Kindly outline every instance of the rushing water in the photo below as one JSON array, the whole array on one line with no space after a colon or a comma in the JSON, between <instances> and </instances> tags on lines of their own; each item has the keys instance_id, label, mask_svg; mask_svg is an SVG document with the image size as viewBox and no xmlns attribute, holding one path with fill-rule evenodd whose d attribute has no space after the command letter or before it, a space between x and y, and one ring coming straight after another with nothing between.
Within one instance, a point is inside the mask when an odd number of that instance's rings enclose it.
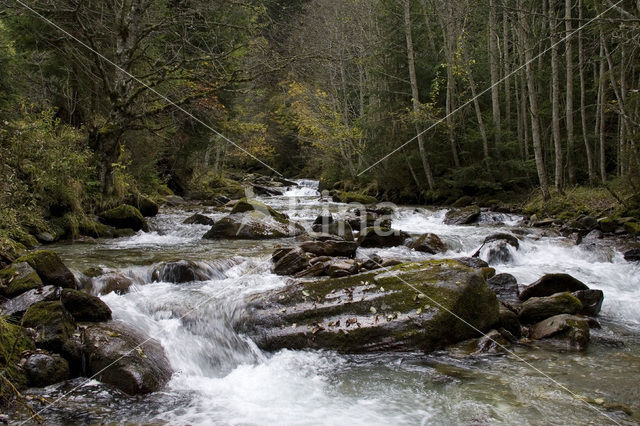
<instances>
[{"instance_id":1,"label":"rushing water","mask_svg":"<svg viewBox=\"0 0 640 426\"><path fill-rule=\"evenodd\" d=\"M230 322L248 294L286 285L287 278L270 273L269 256L275 244L283 245L294 241L202 241L207 226L181 224L194 211L164 210L150 222L154 231L116 240L59 245L54 247L77 274L95 265L123 273L136 281L132 291L124 296L112 293L103 297L116 318L139 328L161 342L175 372L165 391L133 399L108 390L97 382L81 379L31 392L52 401L80 384L84 386L68 395L43 414L49 423L103 422L149 422L180 424L581 424L633 423L632 418L619 411L603 408L608 403L622 403L640 411L640 266L625 262L614 244L575 246L569 240L537 230L524 230L525 237L512 261L492 267L514 275L522 285L533 281L548 272L565 272L606 293L600 320L604 328L592 332L592 343L585 353L562 353L537 344L515 346L513 354L502 356L458 356L454 351L431 354L399 353L352 356L320 351L294 351L263 353L248 339L233 332ZM511 215L484 213L478 226L444 226L444 210L404 207L396 212L392 227L416 234L435 232L450 246L450 251L438 257L471 255L489 234L517 227L521 218ZM281 197L265 198L265 202L308 225L320 212L345 210L345 205L319 200L317 182L304 180ZM151 270L157 262L179 259L201 262L210 272L211 280L184 284L151 283ZM424 259L431 257L402 247L387 249L359 249L358 257L377 251L383 258ZM215 219L224 214L204 207L200 210ZM582 397L596 402L591 406Z\"/></svg>"}]
</instances>

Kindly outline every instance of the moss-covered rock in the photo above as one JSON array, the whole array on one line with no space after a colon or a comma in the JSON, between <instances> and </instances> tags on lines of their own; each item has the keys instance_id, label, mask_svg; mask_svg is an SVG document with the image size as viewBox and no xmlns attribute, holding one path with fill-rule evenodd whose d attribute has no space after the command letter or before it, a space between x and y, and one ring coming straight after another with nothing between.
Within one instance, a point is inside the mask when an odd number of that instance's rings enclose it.
<instances>
[{"instance_id":1,"label":"moss-covered rock","mask_svg":"<svg viewBox=\"0 0 640 426\"><path fill-rule=\"evenodd\" d=\"M148 224L139 210L133 206L127 205L122 205L104 212L99 215L101 221L107 225L120 229L127 228L137 231L141 230L145 231L149 230Z\"/></svg>"},{"instance_id":2,"label":"moss-covered rock","mask_svg":"<svg viewBox=\"0 0 640 426\"><path fill-rule=\"evenodd\" d=\"M0 295L8 298L12 298L30 290L42 287L43 285L42 281L35 270L26 262L19 262L11 265L0 271Z\"/></svg>"},{"instance_id":3,"label":"moss-covered rock","mask_svg":"<svg viewBox=\"0 0 640 426\"><path fill-rule=\"evenodd\" d=\"M243 213L248 212L256 211L270 216L279 221L288 221L288 216L284 214L279 212L263 203L256 200L250 200L246 198L242 198L236 202L232 209L231 214Z\"/></svg>"},{"instance_id":4,"label":"moss-covered rock","mask_svg":"<svg viewBox=\"0 0 640 426\"><path fill-rule=\"evenodd\" d=\"M2 317L0 317L0 373L6 378L18 389L22 389L26 387L28 382L25 372L18 365L23 351L35 349L34 344L24 329L18 325L12 324ZM0 380L0 407L7 405L14 395L12 389L2 380Z\"/></svg>"},{"instance_id":5,"label":"moss-covered rock","mask_svg":"<svg viewBox=\"0 0 640 426\"><path fill-rule=\"evenodd\" d=\"M481 274L453 260L433 260L399 265L387 271L380 270L347 277L295 283L284 288L251 297L246 310L238 320L238 328L252 337L260 347L267 350L315 348L336 350L349 353L397 350L420 350L431 351L462 340L477 336L477 329L485 331L498 322L498 302L494 293L489 290Z\"/></svg>"},{"instance_id":6,"label":"moss-covered rock","mask_svg":"<svg viewBox=\"0 0 640 426\"><path fill-rule=\"evenodd\" d=\"M565 314L578 314L583 308L582 304L579 299L567 292L564 293L559 293L546 297L533 297L524 302L519 313L519 317L520 321L526 324L535 323L556 315Z\"/></svg>"},{"instance_id":7,"label":"moss-covered rock","mask_svg":"<svg viewBox=\"0 0 640 426\"><path fill-rule=\"evenodd\" d=\"M137 208L141 213L145 217L153 217L157 215L159 210L159 205L149 198L141 195L132 195L126 199L126 204L130 205Z\"/></svg>"},{"instance_id":8,"label":"moss-covered rock","mask_svg":"<svg viewBox=\"0 0 640 426\"><path fill-rule=\"evenodd\" d=\"M88 374L92 376L97 374L96 379L115 386L129 395L143 394L157 391L170 379L172 371L161 345L154 339L149 338L122 323L113 321L107 323L91 325L86 328L83 333L83 350L86 356Z\"/></svg>"},{"instance_id":9,"label":"moss-covered rock","mask_svg":"<svg viewBox=\"0 0 640 426\"><path fill-rule=\"evenodd\" d=\"M77 322L97 322L110 320L112 312L108 306L99 298L81 291L69 289L63 289L61 293L61 302L64 307Z\"/></svg>"},{"instance_id":10,"label":"moss-covered rock","mask_svg":"<svg viewBox=\"0 0 640 426\"><path fill-rule=\"evenodd\" d=\"M623 226L624 230L630 234L635 235L640 235L640 224L633 222L625 222Z\"/></svg>"},{"instance_id":11,"label":"moss-covered rock","mask_svg":"<svg viewBox=\"0 0 640 426\"><path fill-rule=\"evenodd\" d=\"M35 270L41 279L44 285L52 285L67 288L76 288L77 284L73 274L64 264L56 252L49 250L37 250L26 254L18 259L17 262L26 262Z\"/></svg>"},{"instance_id":12,"label":"moss-covered rock","mask_svg":"<svg viewBox=\"0 0 640 426\"><path fill-rule=\"evenodd\" d=\"M10 316L19 321L22 317L22 316L29 307L39 302L59 300L61 288L50 285L27 291L5 302L0 307L0 314Z\"/></svg>"},{"instance_id":13,"label":"moss-covered rock","mask_svg":"<svg viewBox=\"0 0 640 426\"><path fill-rule=\"evenodd\" d=\"M242 213L236 213L228 215L217 221L203 237L206 239L268 239L290 237L300 235L305 232L304 228L299 224L285 219L279 219L270 214L266 214L262 211L253 210Z\"/></svg>"},{"instance_id":14,"label":"moss-covered rock","mask_svg":"<svg viewBox=\"0 0 640 426\"><path fill-rule=\"evenodd\" d=\"M64 353L69 351L67 343L71 338L75 329L75 323L72 317L64 308L60 301L50 301L46 302L40 302L30 306L22 317L21 325L28 328L32 328L37 332L36 345L40 348L59 353Z\"/></svg>"},{"instance_id":15,"label":"moss-covered rock","mask_svg":"<svg viewBox=\"0 0 640 426\"><path fill-rule=\"evenodd\" d=\"M13 262L21 256L26 252L26 248L23 244L19 243L14 240L3 234L0 234L0 267L3 267Z\"/></svg>"},{"instance_id":16,"label":"moss-covered rock","mask_svg":"<svg viewBox=\"0 0 640 426\"><path fill-rule=\"evenodd\" d=\"M375 197L353 192L339 191L332 191L333 200L337 202L348 203L356 203L364 205L376 204L377 200Z\"/></svg>"}]
</instances>

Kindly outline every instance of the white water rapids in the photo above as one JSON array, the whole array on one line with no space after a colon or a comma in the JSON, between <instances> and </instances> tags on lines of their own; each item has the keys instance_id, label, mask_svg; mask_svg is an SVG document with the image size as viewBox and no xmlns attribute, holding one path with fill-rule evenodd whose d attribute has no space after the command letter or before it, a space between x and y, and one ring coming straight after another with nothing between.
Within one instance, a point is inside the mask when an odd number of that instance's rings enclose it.
<instances>
[{"instance_id":1,"label":"white water rapids","mask_svg":"<svg viewBox=\"0 0 640 426\"><path fill-rule=\"evenodd\" d=\"M134 291L124 295L110 294L102 298L112 309L115 318L135 326L160 341L175 372L165 391L143 397L106 399L104 392L81 388L48 412L47 422L152 422L178 424L386 425L391 424L601 424L611 422L585 403L562 390L513 356L465 359L444 354L390 354L346 356L330 352L284 350L276 353L263 353L250 340L233 332L230 322L248 294L286 285L287 279L270 273L270 254L276 244L290 244L294 241L202 241L207 226L181 224L192 212L167 210L151 221L155 231L117 240L55 247L67 263L78 273L90 266L104 266L138 278ZM498 272L512 273L521 285L534 281L545 273L565 272L606 293L600 320L603 324L602 336L621 344L610 345L593 341L587 353L556 353L537 348L515 348L516 353L578 394L637 406L640 336L640 265L626 262L612 245L576 246L563 237L549 236L538 230L528 230L512 262L494 266ZM444 226L444 210L401 207L394 216L393 227L414 234L434 232L452 249L439 257L470 256L490 233L509 231L521 218L502 214L484 214L480 226ZM284 196L261 199L299 221L309 223L324 209L336 211L344 207L338 203L318 202L317 181L299 181L299 186L288 190ZM149 283L151 265L162 260L186 259L206 262L219 270L216 279L185 284ZM431 256L401 247L386 249L359 249L358 257L375 251L384 258L425 259ZM623 413L608 412L618 422L630 421ZM50 396L63 391L54 386L46 390ZM207 210L208 215L216 220L224 214ZM236 257L236 262L224 263L224 259Z\"/></svg>"}]
</instances>

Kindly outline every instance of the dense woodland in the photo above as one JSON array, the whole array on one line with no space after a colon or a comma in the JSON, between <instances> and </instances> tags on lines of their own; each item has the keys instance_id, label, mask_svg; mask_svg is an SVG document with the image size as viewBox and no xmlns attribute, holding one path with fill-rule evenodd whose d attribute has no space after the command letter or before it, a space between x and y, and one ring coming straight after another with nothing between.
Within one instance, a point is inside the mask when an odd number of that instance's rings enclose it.
<instances>
[{"instance_id":1,"label":"dense woodland","mask_svg":"<svg viewBox=\"0 0 640 426\"><path fill-rule=\"evenodd\" d=\"M246 172L318 178L324 187L358 191L398 202L451 203L464 195L489 199L532 193L546 199L578 186L603 186L634 214L628 198L640 191L640 61L640 6L632 0L491 0L487 1L399 0L210 0L32 1L2 0L0 12L0 162L0 228L36 230L58 221L72 234L83 233L85 218L132 195L207 197L239 180Z\"/></svg>"}]
</instances>

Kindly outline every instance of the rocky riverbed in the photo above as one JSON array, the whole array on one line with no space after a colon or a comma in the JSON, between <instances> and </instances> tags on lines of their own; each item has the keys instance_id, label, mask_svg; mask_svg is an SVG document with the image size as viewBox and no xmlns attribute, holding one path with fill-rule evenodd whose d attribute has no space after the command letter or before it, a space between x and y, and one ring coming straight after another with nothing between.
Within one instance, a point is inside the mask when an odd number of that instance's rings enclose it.
<instances>
[{"instance_id":1,"label":"rocky riverbed","mask_svg":"<svg viewBox=\"0 0 640 426\"><path fill-rule=\"evenodd\" d=\"M541 420L572 424L638 421L638 388L631 372L640 367L640 316L634 306L640 296L640 265L633 258L634 241L591 234L597 223L577 240L572 232L527 226L520 216L471 208L455 211L373 205L359 210L345 204L348 193L321 198L312 181L298 181L295 187L256 186L262 197L211 207L176 200L149 220L132 214L137 231L126 237L52 245L45 251L16 255L3 273L3 311L15 323L3 335L15 337L13 373L23 381L25 400L48 422L140 421L182 423L421 423L535 423ZM28 419L32 413L16 404L8 420ZM126 227L110 215L108 227Z\"/></svg>"}]
</instances>

